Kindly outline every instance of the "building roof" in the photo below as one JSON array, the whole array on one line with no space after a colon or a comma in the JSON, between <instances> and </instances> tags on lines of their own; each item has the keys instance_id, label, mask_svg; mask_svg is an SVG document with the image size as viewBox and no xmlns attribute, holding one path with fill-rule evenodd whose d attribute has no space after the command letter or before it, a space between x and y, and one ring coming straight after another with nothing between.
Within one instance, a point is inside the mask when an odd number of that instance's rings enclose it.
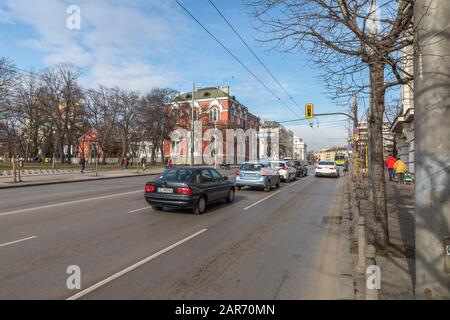
<instances>
[{"instance_id":1,"label":"building roof","mask_svg":"<svg viewBox=\"0 0 450 320\"><path fill-rule=\"evenodd\" d=\"M230 96L224 91L217 87L208 87L206 88L201 88L195 91L194 94L194 99L196 100L207 99L222 98L226 98L230 97L234 99L234 96ZM175 98L175 101L179 102L184 101L191 101L192 99L192 92L187 92L181 94Z\"/></svg>"}]
</instances>

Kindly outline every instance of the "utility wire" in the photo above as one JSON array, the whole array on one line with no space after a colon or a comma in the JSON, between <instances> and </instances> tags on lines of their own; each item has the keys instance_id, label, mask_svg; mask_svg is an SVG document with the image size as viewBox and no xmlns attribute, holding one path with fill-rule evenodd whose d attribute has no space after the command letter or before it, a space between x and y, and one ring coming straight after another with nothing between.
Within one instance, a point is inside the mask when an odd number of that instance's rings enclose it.
<instances>
[{"instance_id":1,"label":"utility wire","mask_svg":"<svg viewBox=\"0 0 450 320\"><path fill-rule=\"evenodd\" d=\"M251 53L258 61L272 78L285 93L296 106L302 111L304 111L303 110L285 88L275 76L269 69L266 65L252 49L239 33L233 26L229 21L217 7L212 0L208 0L209 2L223 19L238 37L243 43Z\"/></svg>"},{"instance_id":2,"label":"utility wire","mask_svg":"<svg viewBox=\"0 0 450 320\"><path fill-rule=\"evenodd\" d=\"M279 97L253 72L234 54L215 36L193 15L190 11L179 2L179 0L175 0L176 3L194 20L224 49L251 75L274 97L282 104L294 114L297 116L299 116L296 112Z\"/></svg>"}]
</instances>

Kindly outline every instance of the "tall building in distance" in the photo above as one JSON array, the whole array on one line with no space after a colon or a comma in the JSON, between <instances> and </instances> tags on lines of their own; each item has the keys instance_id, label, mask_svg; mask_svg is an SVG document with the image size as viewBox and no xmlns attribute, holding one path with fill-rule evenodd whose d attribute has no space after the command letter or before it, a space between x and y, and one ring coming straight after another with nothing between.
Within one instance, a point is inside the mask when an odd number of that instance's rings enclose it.
<instances>
[{"instance_id":1,"label":"tall building in distance","mask_svg":"<svg viewBox=\"0 0 450 320\"><path fill-rule=\"evenodd\" d=\"M293 157L298 160L305 161L306 159L307 150L307 146L303 140L303 139L296 136L293 137L294 143L294 152Z\"/></svg>"},{"instance_id":2,"label":"tall building in distance","mask_svg":"<svg viewBox=\"0 0 450 320\"><path fill-rule=\"evenodd\" d=\"M260 129L258 136L259 140L259 158L264 159L268 159L273 160L282 159L285 157L294 157L294 135L292 131L286 128L278 122L269 120L271 121L262 121Z\"/></svg>"}]
</instances>

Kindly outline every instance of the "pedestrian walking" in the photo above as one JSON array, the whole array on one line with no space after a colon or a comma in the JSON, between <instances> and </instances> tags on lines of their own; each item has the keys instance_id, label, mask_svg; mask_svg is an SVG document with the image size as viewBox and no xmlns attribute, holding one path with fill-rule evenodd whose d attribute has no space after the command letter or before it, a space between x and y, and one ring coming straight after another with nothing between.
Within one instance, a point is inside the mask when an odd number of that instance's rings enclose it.
<instances>
[{"instance_id":1,"label":"pedestrian walking","mask_svg":"<svg viewBox=\"0 0 450 320\"><path fill-rule=\"evenodd\" d=\"M123 160L124 169L127 170L128 170L129 161L128 157L125 156Z\"/></svg>"},{"instance_id":2,"label":"pedestrian walking","mask_svg":"<svg viewBox=\"0 0 450 320\"><path fill-rule=\"evenodd\" d=\"M389 180L392 181L393 181L394 177L394 166L397 159L391 155L386 159L385 164L385 165L388 171L389 176Z\"/></svg>"},{"instance_id":3,"label":"pedestrian walking","mask_svg":"<svg viewBox=\"0 0 450 320\"><path fill-rule=\"evenodd\" d=\"M141 160L142 168L143 172L145 172L146 168L146 158L144 157L143 156Z\"/></svg>"},{"instance_id":4,"label":"pedestrian walking","mask_svg":"<svg viewBox=\"0 0 450 320\"><path fill-rule=\"evenodd\" d=\"M167 168L168 158L164 158L164 167Z\"/></svg>"},{"instance_id":5,"label":"pedestrian walking","mask_svg":"<svg viewBox=\"0 0 450 320\"><path fill-rule=\"evenodd\" d=\"M168 168L172 168L173 165L172 162L171 158L169 157L167 161L167 166Z\"/></svg>"},{"instance_id":6,"label":"pedestrian walking","mask_svg":"<svg viewBox=\"0 0 450 320\"><path fill-rule=\"evenodd\" d=\"M398 159L394 164L395 176L398 177L399 182L398 180L397 182L403 184L404 182L404 177L406 170L406 165L402 160Z\"/></svg>"},{"instance_id":7,"label":"pedestrian walking","mask_svg":"<svg viewBox=\"0 0 450 320\"><path fill-rule=\"evenodd\" d=\"M84 156L81 156L79 162L80 167L80 171L83 175L85 168L86 162Z\"/></svg>"}]
</instances>

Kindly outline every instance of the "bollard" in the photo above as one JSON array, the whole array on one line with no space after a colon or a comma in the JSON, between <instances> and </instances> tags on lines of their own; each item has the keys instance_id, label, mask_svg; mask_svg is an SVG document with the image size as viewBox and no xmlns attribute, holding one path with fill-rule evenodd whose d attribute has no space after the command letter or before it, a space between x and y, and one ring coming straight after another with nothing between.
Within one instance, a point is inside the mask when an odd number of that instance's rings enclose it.
<instances>
[{"instance_id":1,"label":"bollard","mask_svg":"<svg viewBox=\"0 0 450 320\"><path fill-rule=\"evenodd\" d=\"M381 288L381 274L379 266L377 266L375 258L376 254L376 248L372 245L367 245L365 248L366 266L367 264L366 275L366 300L379 300L379 291Z\"/></svg>"},{"instance_id":2,"label":"bollard","mask_svg":"<svg viewBox=\"0 0 450 320\"><path fill-rule=\"evenodd\" d=\"M365 254L366 241L365 234L365 219L361 214L358 218L358 259L357 272L361 274L365 273L366 267Z\"/></svg>"}]
</instances>

